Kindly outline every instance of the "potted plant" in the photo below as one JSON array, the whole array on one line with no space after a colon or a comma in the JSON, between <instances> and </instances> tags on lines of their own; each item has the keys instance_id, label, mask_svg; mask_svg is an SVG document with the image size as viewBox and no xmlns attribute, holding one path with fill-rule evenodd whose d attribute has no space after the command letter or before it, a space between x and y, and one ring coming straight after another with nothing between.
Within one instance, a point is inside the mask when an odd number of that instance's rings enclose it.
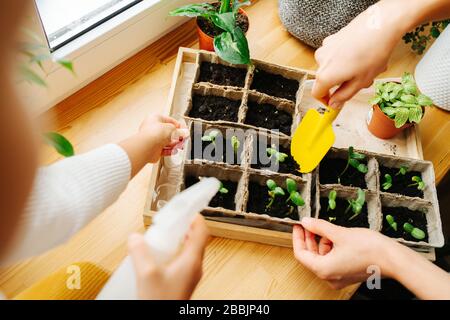
<instances>
[{"instance_id":1,"label":"potted plant","mask_svg":"<svg viewBox=\"0 0 450 320\"><path fill-rule=\"evenodd\" d=\"M181 7L170 12L170 16L180 16L195 17L197 20L197 30L199 38L200 49L211 51L215 51L220 58L232 64L250 64L250 55L247 41L245 34L249 27L249 23L248 16L242 8L242 6L250 4L250 1L240 0L222 0L213 4L208 3L192 4Z\"/></svg>"},{"instance_id":2,"label":"potted plant","mask_svg":"<svg viewBox=\"0 0 450 320\"><path fill-rule=\"evenodd\" d=\"M406 128L413 126L415 123L419 123L423 117L425 107L432 106L433 102L429 97L419 92L413 76L409 73L405 73L402 78L400 83L396 82L381 82L376 85L376 91L375 95L370 101L373 107L369 114L368 125L369 131L377 137L383 139L390 139Z\"/></svg>"}]
</instances>

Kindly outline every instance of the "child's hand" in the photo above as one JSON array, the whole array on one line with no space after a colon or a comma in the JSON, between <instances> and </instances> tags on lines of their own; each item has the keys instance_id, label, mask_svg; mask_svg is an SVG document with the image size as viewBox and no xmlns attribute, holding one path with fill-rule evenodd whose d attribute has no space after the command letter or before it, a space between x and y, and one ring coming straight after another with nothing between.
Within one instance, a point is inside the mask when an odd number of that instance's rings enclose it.
<instances>
[{"instance_id":1,"label":"child's hand","mask_svg":"<svg viewBox=\"0 0 450 320\"><path fill-rule=\"evenodd\" d=\"M148 300L167 300L165 299L182 300L189 299L202 276L202 261L209 234L203 217L199 215L192 225L184 245L182 252L171 262L167 265L163 266L158 266L155 262L149 249L144 240L143 236L139 234L131 235L129 241L129 252L133 262L136 273L137 280L138 298Z\"/></svg>"},{"instance_id":2,"label":"child's hand","mask_svg":"<svg viewBox=\"0 0 450 320\"><path fill-rule=\"evenodd\" d=\"M183 137L179 134L182 129L181 125L174 119L170 117L161 115L150 115L145 119L141 125L138 133L121 142L119 144L126 152L130 160L132 168L132 176L139 172L146 163L154 163L158 161L162 155L167 155L174 154L178 148L182 148L184 142Z\"/></svg>"},{"instance_id":3,"label":"child's hand","mask_svg":"<svg viewBox=\"0 0 450 320\"><path fill-rule=\"evenodd\" d=\"M295 257L299 261L306 267L315 273L318 277L327 281L332 288L339 289L354 283L360 282L366 280L370 274L367 269L370 266L374 265L380 268L382 276L392 277L393 268L391 264L390 253L394 250L401 249L401 245L389 238L384 236L380 233L368 229L360 228L346 228L334 225L321 219L303 218L301 223L303 227L299 226L294 226L293 237L293 244ZM320 242L316 242L316 235L321 237Z\"/></svg>"},{"instance_id":4,"label":"child's hand","mask_svg":"<svg viewBox=\"0 0 450 320\"><path fill-rule=\"evenodd\" d=\"M153 163L158 161L161 155L169 155L175 153L177 149L183 141L180 136L176 134L178 129L181 129L181 124L176 120L170 117L161 115L150 115L144 120L139 129L139 133L150 147L151 147L152 151L149 155L150 157L149 162Z\"/></svg>"}]
</instances>

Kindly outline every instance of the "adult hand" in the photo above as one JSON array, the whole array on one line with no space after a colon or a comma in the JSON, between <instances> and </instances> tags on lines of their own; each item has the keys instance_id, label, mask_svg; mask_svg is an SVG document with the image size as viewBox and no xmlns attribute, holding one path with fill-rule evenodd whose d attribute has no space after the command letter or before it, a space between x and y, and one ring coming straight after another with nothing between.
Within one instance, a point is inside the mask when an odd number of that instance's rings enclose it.
<instances>
[{"instance_id":1,"label":"adult hand","mask_svg":"<svg viewBox=\"0 0 450 320\"><path fill-rule=\"evenodd\" d=\"M338 32L324 39L323 46L316 51L315 56L318 66L315 83L312 90L312 94L315 98L320 99L330 94L329 104L332 108L339 109L361 89L370 86L377 75L386 70L389 58L396 44L407 29L407 25L399 15L402 10L398 8L400 1L382 1L370 7L358 16L345 27ZM338 87L335 91L331 93L333 87Z\"/></svg>"},{"instance_id":2,"label":"adult hand","mask_svg":"<svg viewBox=\"0 0 450 320\"><path fill-rule=\"evenodd\" d=\"M360 282L366 280L369 275L367 271L368 266L377 265L380 269L383 276L391 276L391 271L390 252L399 248L400 244L393 240L377 232L368 229L360 228L346 228L334 225L324 220L309 218L303 218L301 222L302 226L295 226L293 233L293 241L294 253L297 260L313 272L320 278L326 280L332 288L339 289L354 283ZM320 240L317 244L316 235L320 237Z\"/></svg>"},{"instance_id":3,"label":"adult hand","mask_svg":"<svg viewBox=\"0 0 450 320\"><path fill-rule=\"evenodd\" d=\"M164 266L158 266L155 261L141 234L135 234L129 237L129 252L133 262L137 278L138 298L148 300L157 300L174 299L178 300L190 298L202 275L202 262L205 249L209 235L203 217L199 215L194 222L186 240L182 251L173 261Z\"/></svg>"}]
</instances>

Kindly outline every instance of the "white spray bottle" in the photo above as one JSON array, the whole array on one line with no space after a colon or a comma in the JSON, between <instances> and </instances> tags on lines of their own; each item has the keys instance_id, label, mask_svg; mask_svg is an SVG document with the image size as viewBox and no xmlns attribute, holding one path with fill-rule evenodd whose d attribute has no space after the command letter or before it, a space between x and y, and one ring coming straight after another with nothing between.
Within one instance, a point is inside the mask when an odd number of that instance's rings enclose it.
<instances>
[{"instance_id":1,"label":"white spray bottle","mask_svg":"<svg viewBox=\"0 0 450 320\"><path fill-rule=\"evenodd\" d=\"M220 182L215 178L203 178L200 182L173 197L155 216L152 225L145 234L145 239L157 263L164 264L174 257L183 242L190 227L197 213L201 212L208 204L212 198L218 191L220 187ZM127 256L108 281L96 299L103 300L130 300L137 299L137 293L135 273L131 258Z\"/></svg>"}]
</instances>

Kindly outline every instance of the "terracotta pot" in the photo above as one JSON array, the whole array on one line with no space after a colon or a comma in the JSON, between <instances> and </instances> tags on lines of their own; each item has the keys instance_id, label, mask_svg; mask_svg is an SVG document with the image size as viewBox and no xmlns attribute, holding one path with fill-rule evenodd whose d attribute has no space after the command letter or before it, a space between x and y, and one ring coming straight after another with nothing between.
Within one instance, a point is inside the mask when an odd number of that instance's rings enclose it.
<instances>
[{"instance_id":1,"label":"terracotta pot","mask_svg":"<svg viewBox=\"0 0 450 320\"><path fill-rule=\"evenodd\" d=\"M198 18L197 20L197 32L199 40L199 46L201 50L204 50L214 52L214 44L213 42L214 38L205 33L199 26L198 22ZM248 17L247 13L241 8L239 10L239 14L243 14Z\"/></svg>"},{"instance_id":2,"label":"terracotta pot","mask_svg":"<svg viewBox=\"0 0 450 320\"><path fill-rule=\"evenodd\" d=\"M392 138L398 134L405 129L413 126L413 123L407 123L400 128L396 128L394 120L390 118L382 112L381 108L377 105L372 106L372 110L369 112L367 124L370 132L377 137L383 139L388 139Z\"/></svg>"}]
</instances>

